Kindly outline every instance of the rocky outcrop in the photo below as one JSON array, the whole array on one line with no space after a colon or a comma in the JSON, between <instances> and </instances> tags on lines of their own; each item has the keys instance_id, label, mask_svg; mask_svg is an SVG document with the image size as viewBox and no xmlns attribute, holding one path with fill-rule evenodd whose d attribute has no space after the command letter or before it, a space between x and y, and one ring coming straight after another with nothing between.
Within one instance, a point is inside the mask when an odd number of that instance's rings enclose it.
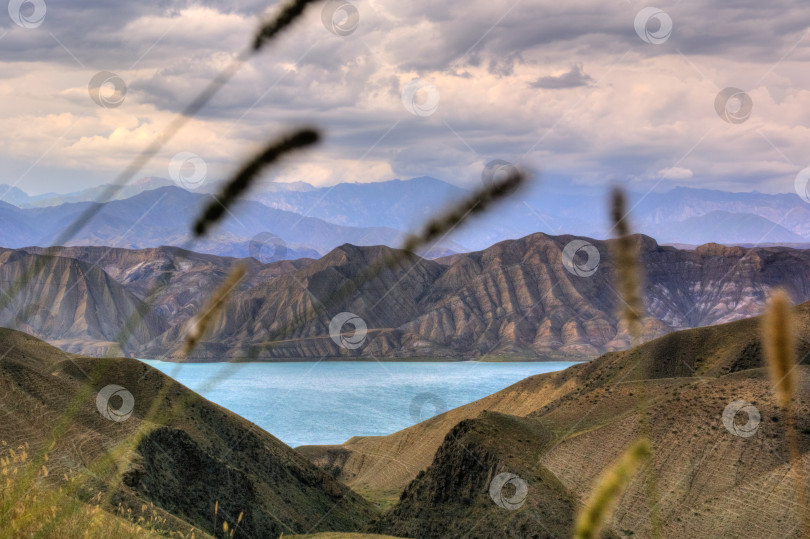
<instances>
[{"instance_id":1,"label":"rocky outcrop","mask_svg":"<svg viewBox=\"0 0 810 539\"><path fill-rule=\"evenodd\" d=\"M508 537L534 539L572 536L574 518L579 502L552 473L532 461L533 451L510 451L509 447L546 447L554 438L533 422L516 417L500 414L484 413L480 420L466 420L459 423L449 432L436 452L432 465L418 475L402 493L396 505L370 526L370 531L405 537L435 538L471 536L485 538ZM517 478L526 485L526 492L491 493L490 484L517 469L523 474ZM495 499L504 494L511 503L510 510L497 506ZM533 468L531 473L522 473L525 468Z\"/></svg>"}]
</instances>

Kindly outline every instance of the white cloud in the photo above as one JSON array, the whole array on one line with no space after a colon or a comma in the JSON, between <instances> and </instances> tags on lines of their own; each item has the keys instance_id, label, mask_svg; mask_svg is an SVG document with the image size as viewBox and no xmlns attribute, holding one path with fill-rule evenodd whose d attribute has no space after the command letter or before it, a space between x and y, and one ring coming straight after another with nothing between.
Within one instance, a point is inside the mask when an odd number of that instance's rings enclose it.
<instances>
[{"instance_id":1,"label":"white cloud","mask_svg":"<svg viewBox=\"0 0 810 539\"><path fill-rule=\"evenodd\" d=\"M798 40L810 22L810 8L782 0L770 4L711 1L665 7L675 23L672 37L662 45L645 44L635 33L632 19L643 5L579 0L563 3L537 0L446 3L356 0L361 24L349 37L335 36L322 26L318 3L276 42L241 68L240 72L143 172L165 176L165 165L176 151L190 151L206 157L212 177L226 176L245 155L274 135L301 124L314 124L324 129L325 143L268 175L276 178L324 184L429 175L460 184L476 184L482 164L499 157L586 184L601 184L613 178L629 178L642 188L688 185L695 176L707 187L789 192L796 172L805 166L810 134L810 74L805 69L810 43ZM19 186L32 192L60 189L54 170L98 184L122 169L251 39L260 5L250 2L192 4L178 1L170 10L156 0L113 10L99 0L81 0L70 11L50 10L42 28L27 31L9 26L0 55L0 155L15 162L39 163ZM425 119L411 115L401 106L400 89L415 76L433 83L442 95L438 111ZM118 73L129 85L125 101L118 109L100 109L87 95L88 80L101 69ZM714 96L727 85L745 89L755 103L751 117L743 124L727 124L714 112ZM8 168L0 183L13 181L19 170ZM48 34L56 35L70 54Z\"/></svg>"},{"instance_id":2,"label":"white cloud","mask_svg":"<svg viewBox=\"0 0 810 539\"><path fill-rule=\"evenodd\" d=\"M673 180L681 180L693 178L694 174L692 170L686 168L676 167L671 168L659 170L657 175L659 178Z\"/></svg>"}]
</instances>

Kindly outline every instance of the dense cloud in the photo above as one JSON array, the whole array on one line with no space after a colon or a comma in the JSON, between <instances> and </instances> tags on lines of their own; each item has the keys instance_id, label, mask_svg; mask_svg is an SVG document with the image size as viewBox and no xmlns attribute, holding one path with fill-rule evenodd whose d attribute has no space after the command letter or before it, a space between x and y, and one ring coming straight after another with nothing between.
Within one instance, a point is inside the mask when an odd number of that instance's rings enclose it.
<instances>
[{"instance_id":1,"label":"dense cloud","mask_svg":"<svg viewBox=\"0 0 810 539\"><path fill-rule=\"evenodd\" d=\"M554 76L549 75L542 77L529 85L533 88L554 89L563 89L574 88L582 86L586 86L594 82L591 76L583 72L581 65L573 65L570 71Z\"/></svg>"},{"instance_id":2,"label":"dense cloud","mask_svg":"<svg viewBox=\"0 0 810 539\"><path fill-rule=\"evenodd\" d=\"M622 179L641 190L682 185L741 190L790 192L796 172L809 165L805 150L810 142L810 75L804 63L810 58L810 8L791 0L675 2L658 5L673 24L669 34L655 17L639 28L634 23L645 4L638 2L507 0L408 2L356 0L359 25L346 32L329 32L322 19L322 10L336 3L313 4L303 19L249 63L144 171L144 175L167 176L167 163L176 152L191 151L205 158L212 180L227 175L239 160L271 136L301 123L316 124L325 130L326 143L271 172L269 177L322 184L430 175L459 184L475 183L486 161L504 159L589 186ZM23 28L7 16L0 23L0 116L5 127L0 143L5 166L0 180L31 192L63 191L111 180L190 100L248 44L261 19L280 7L256 1L154 1L114 3L98 0L46 1L45 17L37 28ZM715 109L715 96L725 87L738 87L751 97L751 116L738 124L724 121ZM101 70L115 74L126 87L125 95L105 94L94 101L88 94L88 82ZM118 107L98 106L118 97L124 98ZM22 5L28 17L35 2Z\"/></svg>"}]
</instances>

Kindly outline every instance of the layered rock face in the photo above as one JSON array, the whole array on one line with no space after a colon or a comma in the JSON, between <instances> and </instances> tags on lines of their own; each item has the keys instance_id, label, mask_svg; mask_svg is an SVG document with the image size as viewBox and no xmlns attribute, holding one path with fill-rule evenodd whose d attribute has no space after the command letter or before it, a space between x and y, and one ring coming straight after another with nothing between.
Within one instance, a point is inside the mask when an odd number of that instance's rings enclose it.
<instances>
[{"instance_id":1,"label":"layered rock face","mask_svg":"<svg viewBox=\"0 0 810 539\"><path fill-rule=\"evenodd\" d=\"M589 359L605 352L629 347L630 338L618 315L621 302L616 289L611 243L576 237L536 234L517 240L501 242L485 250L430 261L415 256L399 257L394 265L384 263L399 252L386 247L341 246L319 260L286 261L263 265L249 258L248 275L229 297L209 334L190 360L254 359L258 360L422 357L503 359ZM785 288L796 303L810 299L810 251L776 247L749 249L708 244L691 251L661 246L649 237L638 235L636 240L643 271L644 341L675 330L727 322L758 314L769 292L776 287ZM126 293L155 319L133 338L124 351L146 357L183 360L179 347L191 316L200 311L236 260L166 248L137 251L115 249L92 269L104 278L91 287L95 299L114 289ZM329 334L330 321L340 312L351 312L363 319L369 331L361 346L349 349L338 345ZM100 332L101 322L89 323L86 334L55 331L36 321L25 328L46 340L71 339L77 343ZM598 265L588 264L585 248L576 252L571 264L563 264L563 250L576 239L590 244L598 255ZM69 259L90 260L85 247L62 249L58 254ZM68 310L62 316L72 323L75 312ZM26 304L41 302L34 296Z\"/></svg>"},{"instance_id":2,"label":"layered rock face","mask_svg":"<svg viewBox=\"0 0 810 539\"><path fill-rule=\"evenodd\" d=\"M30 333L45 339L69 352L82 352L98 356L115 355L134 350L142 343L169 328L166 320L149 311L143 316L134 316L142 303L135 294L98 267L72 258L32 254L22 251L7 250L0 253L0 280L3 292L0 296L0 325ZM133 321L130 331L123 338L120 331L131 317Z\"/></svg>"},{"instance_id":3,"label":"layered rock face","mask_svg":"<svg viewBox=\"0 0 810 539\"><path fill-rule=\"evenodd\" d=\"M580 276L568 271L563 263L563 249L576 237L536 234L522 239L499 243L484 251L430 261L412 257L370 278L368 269L393 252L389 249L343 246L306 267L233 295L218 321L209 346L199 349L200 358L215 358L218 354L249 358L410 357L581 359L628 347L631 339L617 314L620 306L610 242L587 240L598 250L600 261L593 274ZM676 330L731 321L759 313L769 291L778 286L785 287L797 303L810 298L810 252L780 248L756 249L730 248L710 244L689 252L659 245L649 237L636 236L644 275L644 340ZM364 346L350 351L336 345L327 333L331 317L346 310L364 319L369 330ZM164 350L176 336L170 332L154 351Z\"/></svg>"}]
</instances>

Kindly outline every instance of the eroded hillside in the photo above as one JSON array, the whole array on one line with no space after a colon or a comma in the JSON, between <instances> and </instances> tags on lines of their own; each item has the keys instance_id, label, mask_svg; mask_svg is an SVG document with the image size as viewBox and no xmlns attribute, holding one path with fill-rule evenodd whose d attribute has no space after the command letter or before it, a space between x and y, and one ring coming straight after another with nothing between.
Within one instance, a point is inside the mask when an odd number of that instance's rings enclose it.
<instances>
[{"instance_id":1,"label":"eroded hillside","mask_svg":"<svg viewBox=\"0 0 810 539\"><path fill-rule=\"evenodd\" d=\"M629 346L629 335L617 315L619 301L614 284L615 271L610 242L536 234L521 239L499 243L485 250L432 261L413 256L403 258L391 248L341 246L318 260L306 259L265 264L247 259L247 276L231 293L208 335L190 359L204 361L235 359L270 360L294 359L381 358L587 359ZM54 279L53 270L42 271L42 250L6 251L0 265L8 288L25 281L26 292L5 313L7 326L23 329L72 351L102 355L110 341L121 340L125 353L142 357L182 360L181 345L190 318L197 314L237 260L166 247L139 251L85 247L47 249L47 253L68 259L60 265L85 268ZM776 247L746 249L709 244L690 251L661 246L648 237L636 236L645 275L644 294L647 313L643 329L645 341L675 330L727 322L759 314L767 294L777 286L785 287L795 302L810 300L810 251ZM362 346L350 350L340 347L328 334L331 319L344 310L363 318L369 330ZM574 241L590 243L600 259L593 271L577 273L563 263L563 251ZM136 308L147 316L133 335L119 332ZM38 305L37 316L27 316L23 305ZM113 313L105 314L111 302L125 303ZM387 267L383 262L393 257L399 261Z\"/></svg>"},{"instance_id":2,"label":"eroded hillside","mask_svg":"<svg viewBox=\"0 0 810 539\"><path fill-rule=\"evenodd\" d=\"M499 537L502 529L511 537L569 536L575 512L590 492L595 480L642 432L646 421L655 457L630 484L610 522L611 533L617 536L651 536L650 508L657 508L665 537L799 537L797 510L782 411L774 400L759 343L759 319L748 320L674 333L627 351L606 354L595 361L559 372L533 376L489 397L448 412L387 437L354 438L341 446L299 447L301 453L368 496L398 497L396 505L369 528L373 531L423 537L451 537L473 528L475 537ZM810 343L801 339L799 352L798 428L805 469L810 449ZM502 473L516 474L527 484L526 502L513 512L495 504L488 490L494 477ZM723 415L735 400L753 405L760 416L751 435L724 424ZM796 308L800 336L810 334L810 303ZM645 481L654 476L657 501L652 502ZM744 412L733 416L736 426L749 421Z\"/></svg>"},{"instance_id":3,"label":"eroded hillside","mask_svg":"<svg viewBox=\"0 0 810 539\"><path fill-rule=\"evenodd\" d=\"M165 518L164 530L188 533L193 529L214 533L216 506L219 528L224 520L234 525L243 513L236 537L273 537L313 531L342 531L362 528L376 512L373 506L269 434L239 416L209 402L154 369L132 359L94 359L68 355L24 333L0 329L0 440L13 449L25 445L34 472L45 464L49 474L36 480L48 485L67 488L83 503L100 495L103 510L113 511L119 505L139 516ZM9 521L16 497L0 519L0 529L11 529ZM32 485L20 480L20 496ZM47 461L37 460L47 452ZM123 443L136 440L131 448Z\"/></svg>"}]
</instances>

